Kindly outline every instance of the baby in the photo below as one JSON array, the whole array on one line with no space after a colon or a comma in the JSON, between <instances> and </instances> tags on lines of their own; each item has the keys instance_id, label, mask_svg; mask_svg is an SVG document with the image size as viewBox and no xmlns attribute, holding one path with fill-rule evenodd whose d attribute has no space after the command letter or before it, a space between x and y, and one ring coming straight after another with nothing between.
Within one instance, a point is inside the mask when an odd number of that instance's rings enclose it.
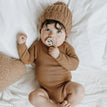
<instances>
[{"instance_id":1,"label":"baby","mask_svg":"<svg viewBox=\"0 0 107 107\"><path fill-rule=\"evenodd\" d=\"M30 48L31 49L27 49L27 47L25 44L27 37L25 34L20 34L18 38L18 50L21 61L26 64L30 64L34 62L36 65L36 76L38 81L41 87L37 89L30 93L29 97L29 101L36 107L74 107L83 99L84 95L84 90L83 86L77 83L71 81L71 76L72 78L70 71L74 70L78 67L79 61L78 57L77 57L73 47L65 41L67 38L70 31L72 27L72 15L66 4L62 2L56 2L56 3L46 8L40 20L40 29L41 39L38 41L34 42Z\"/></svg>"}]
</instances>

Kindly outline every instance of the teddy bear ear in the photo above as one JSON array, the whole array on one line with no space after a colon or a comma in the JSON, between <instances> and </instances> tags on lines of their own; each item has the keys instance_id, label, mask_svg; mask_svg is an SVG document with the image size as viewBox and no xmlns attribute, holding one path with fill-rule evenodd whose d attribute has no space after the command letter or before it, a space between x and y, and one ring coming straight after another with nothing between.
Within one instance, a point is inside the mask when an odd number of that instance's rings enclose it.
<instances>
[{"instance_id":1,"label":"teddy bear ear","mask_svg":"<svg viewBox=\"0 0 107 107\"><path fill-rule=\"evenodd\" d=\"M22 62L17 59L12 58L0 52L0 93L2 91L10 85L14 83L20 79L25 74L26 70L25 66Z\"/></svg>"}]
</instances>

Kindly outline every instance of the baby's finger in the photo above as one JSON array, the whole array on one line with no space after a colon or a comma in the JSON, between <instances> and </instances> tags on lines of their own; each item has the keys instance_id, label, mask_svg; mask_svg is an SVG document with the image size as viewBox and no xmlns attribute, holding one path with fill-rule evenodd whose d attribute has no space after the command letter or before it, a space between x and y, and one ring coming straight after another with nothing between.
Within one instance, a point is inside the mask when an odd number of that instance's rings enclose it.
<instances>
[{"instance_id":1,"label":"baby's finger","mask_svg":"<svg viewBox=\"0 0 107 107\"><path fill-rule=\"evenodd\" d=\"M63 102L64 106L68 105L67 104L67 101L66 100Z\"/></svg>"},{"instance_id":2,"label":"baby's finger","mask_svg":"<svg viewBox=\"0 0 107 107\"><path fill-rule=\"evenodd\" d=\"M27 35L25 34L21 34L26 38L27 38Z\"/></svg>"},{"instance_id":3,"label":"baby's finger","mask_svg":"<svg viewBox=\"0 0 107 107\"><path fill-rule=\"evenodd\" d=\"M22 36L26 38L27 38L27 35L23 33L21 33L20 36Z\"/></svg>"},{"instance_id":4,"label":"baby's finger","mask_svg":"<svg viewBox=\"0 0 107 107\"><path fill-rule=\"evenodd\" d=\"M56 47L51 47L48 49L54 49Z\"/></svg>"},{"instance_id":5,"label":"baby's finger","mask_svg":"<svg viewBox=\"0 0 107 107\"><path fill-rule=\"evenodd\" d=\"M49 50L50 51L54 50L54 47L50 47Z\"/></svg>"},{"instance_id":6,"label":"baby's finger","mask_svg":"<svg viewBox=\"0 0 107 107\"><path fill-rule=\"evenodd\" d=\"M70 103L69 105L68 103L66 107L71 107Z\"/></svg>"},{"instance_id":7,"label":"baby's finger","mask_svg":"<svg viewBox=\"0 0 107 107\"><path fill-rule=\"evenodd\" d=\"M18 34L17 38L19 39L23 38L21 37L27 38L27 35L22 33L20 34Z\"/></svg>"},{"instance_id":8,"label":"baby's finger","mask_svg":"<svg viewBox=\"0 0 107 107\"><path fill-rule=\"evenodd\" d=\"M23 36L19 37L23 40L27 39L27 37Z\"/></svg>"}]
</instances>

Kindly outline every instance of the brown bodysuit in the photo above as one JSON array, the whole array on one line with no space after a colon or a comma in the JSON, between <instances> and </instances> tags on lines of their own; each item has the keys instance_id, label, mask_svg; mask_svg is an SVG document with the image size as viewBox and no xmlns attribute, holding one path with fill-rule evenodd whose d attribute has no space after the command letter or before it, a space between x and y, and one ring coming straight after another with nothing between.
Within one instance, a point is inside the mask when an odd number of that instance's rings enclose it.
<instances>
[{"instance_id":1,"label":"brown bodysuit","mask_svg":"<svg viewBox=\"0 0 107 107\"><path fill-rule=\"evenodd\" d=\"M47 91L50 98L57 103L61 102L65 99L63 98L67 95L64 95L64 88L65 88L67 83L71 81L71 75L70 71L76 69L79 63L78 57L76 55L74 49L71 45L66 42L65 42L60 46L58 47L60 52L60 53L57 59L55 59L51 56L48 53L49 47L48 47L44 44L43 44L41 40L39 41L34 42L32 46L31 46L29 50L28 50L26 45L25 44L25 43L18 45L18 50L20 58L21 59L23 63L27 64L31 64L31 63L35 62L36 66L36 75L37 79L39 82L41 87Z\"/></svg>"}]
</instances>

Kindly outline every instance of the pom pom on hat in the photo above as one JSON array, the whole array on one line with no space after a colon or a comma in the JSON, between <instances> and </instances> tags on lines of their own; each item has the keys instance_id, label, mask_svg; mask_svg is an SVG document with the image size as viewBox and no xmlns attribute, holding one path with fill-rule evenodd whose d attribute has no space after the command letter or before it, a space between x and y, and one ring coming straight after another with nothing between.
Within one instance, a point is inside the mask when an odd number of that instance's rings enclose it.
<instances>
[{"instance_id":1,"label":"pom pom on hat","mask_svg":"<svg viewBox=\"0 0 107 107\"><path fill-rule=\"evenodd\" d=\"M59 5L68 6L63 2L58 2L54 3L54 5Z\"/></svg>"}]
</instances>

